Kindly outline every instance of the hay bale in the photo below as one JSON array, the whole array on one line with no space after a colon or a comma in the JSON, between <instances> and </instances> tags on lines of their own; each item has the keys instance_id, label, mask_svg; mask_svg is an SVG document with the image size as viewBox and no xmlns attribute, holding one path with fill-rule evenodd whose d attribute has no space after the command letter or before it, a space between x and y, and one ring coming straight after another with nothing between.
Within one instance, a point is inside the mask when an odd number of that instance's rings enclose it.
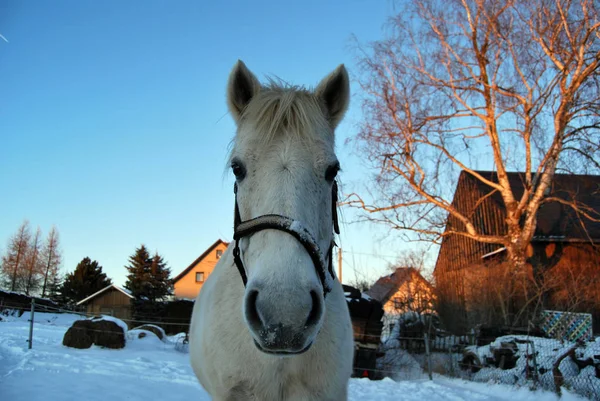
<instances>
[{"instance_id":1,"label":"hay bale","mask_svg":"<svg viewBox=\"0 0 600 401\"><path fill-rule=\"evenodd\" d=\"M154 333L162 342L166 336L165 332L161 327L154 325L150 324L146 324L135 328L134 330L145 330Z\"/></svg>"},{"instance_id":2,"label":"hay bale","mask_svg":"<svg viewBox=\"0 0 600 401\"><path fill-rule=\"evenodd\" d=\"M127 332L127 347L133 349L138 349L155 350L164 348L164 343L152 332L145 330L133 329Z\"/></svg>"},{"instance_id":3,"label":"hay bale","mask_svg":"<svg viewBox=\"0 0 600 401\"><path fill-rule=\"evenodd\" d=\"M157 340L155 341L160 341L160 340L157 335L150 331L143 329L136 328L136 329L129 330L127 334L127 339L130 340L141 339L145 338L149 339L151 338Z\"/></svg>"},{"instance_id":4,"label":"hay bale","mask_svg":"<svg viewBox=\"0 0 600 401\"><path fill-rule=\"evenodd\" d=\"M97 318L92 320L80 320L75 322L67 331L63 339L63 345L75 348L88 348L94 344L102 347L114 349L119 349L125 347L125 332L119 324L111 320L105 320L101 318Z\"/></svg>"},{"instance_id":5,"label":"hay bale","mask_svg":"<svg viewBox=\"0 0 600 401\"><path fill-rule=\"evenodd\" d=\"M119 349L125 347L125 333L122 327L113 321L103 320L95 320L91 322L94 324L93 340L95 345L113 349Z\"/></svg>"},{"instance_id":6,"label":"hay bale","mask_svg":"<svg viewBox=\"0 0 600 401\"><path fill-rule=\"evenodd\" d=\"M74 322L72 326L67 330L63 339L63 345L69 347L81 349L85 349L90 348L93 344L93 339L89 334L90 322L87 320L79 320Z\"/></svg>"}]
</instances>

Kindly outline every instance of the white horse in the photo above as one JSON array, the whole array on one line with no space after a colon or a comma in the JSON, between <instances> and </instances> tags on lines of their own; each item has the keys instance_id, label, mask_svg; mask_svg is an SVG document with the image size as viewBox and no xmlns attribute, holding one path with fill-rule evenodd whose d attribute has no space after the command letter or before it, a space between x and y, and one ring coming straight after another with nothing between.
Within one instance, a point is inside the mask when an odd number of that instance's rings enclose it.
<instances>
[{"instance_id":1,"label":"white horse","mask_svg":"<svg viewBox=\"0 0 600 401\"><path fill-rule=\"evenodd\" d=\"M227 92L228 107L238 127L229 161L236 179L235 190L236 195L234 244L228 248L203 286L194 307L190 331L190 349L192 366L201 384L215 401L251 400L270 401L347 400L347 385L351 375L354 349L351 321L341 284L336 279L330 262L334 231L337 227L335 178L340 166L334 152L334 131L346 111L349 101L349 79L343 64L323 80L314 91L272 82L263 86L242 62L238 61L230 75Z\"/></svg>"}]
</instances>

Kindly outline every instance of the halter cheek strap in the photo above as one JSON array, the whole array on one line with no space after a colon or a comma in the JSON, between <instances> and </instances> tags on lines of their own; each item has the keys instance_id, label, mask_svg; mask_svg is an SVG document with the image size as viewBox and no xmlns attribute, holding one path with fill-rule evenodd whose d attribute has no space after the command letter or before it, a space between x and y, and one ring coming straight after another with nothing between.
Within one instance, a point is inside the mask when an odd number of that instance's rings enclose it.
<instances>
[{"instance_id":1,"label":"halter cheek strap","mask_svg":"<svg viewBox=\"0 0 600 401\"><path fill-rule=\"evenodd\" d=\"M326 268L320 248L317 242L310 232L299 222L288 217L274 214L264 215L242 222L237 201L237 183L234 187L235 200L234 233L235 247L233 251L234 261L245 287L247 283L247 277L241 254L239 243L240 239L262 230L269 229L273 229L285 232L291 235L299 241L304 247L311 258L316 270L318 276L322 284L324 296L331 291L331 287L327 283L326 270L334 280L335 277L333 270L332 258L333 248L336 242L332 241L327 252L327 261L328 267ZM335 233L339 235L339 228L337 212L337 184L334 180L332 191L332 208L333 228Z\"/></svg>"}]
</instances>

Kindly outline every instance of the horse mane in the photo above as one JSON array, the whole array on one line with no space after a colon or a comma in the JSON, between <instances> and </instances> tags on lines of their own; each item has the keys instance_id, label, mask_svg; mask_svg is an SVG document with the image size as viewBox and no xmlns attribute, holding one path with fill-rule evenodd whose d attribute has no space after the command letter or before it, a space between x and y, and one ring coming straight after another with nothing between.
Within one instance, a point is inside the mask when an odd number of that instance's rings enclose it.
<instances>
[{"instance_id":1,"label":"horse mane","mask_svg":"<svg viewBox=\"0 0 600 401\"><path fill-rule=\"evenodd\" d=\"M254 96L242 113L241 120L244 124L248 124L262 143L269 143L278 135L284 134L293 135L299 139L310 143L321 140L325 140L331 131L324 114L324 107L316 95L311 91L305 88L286 84L280 80L269 79L268 84L262 86L260 92Z\"/></svg>"}]
</instances>

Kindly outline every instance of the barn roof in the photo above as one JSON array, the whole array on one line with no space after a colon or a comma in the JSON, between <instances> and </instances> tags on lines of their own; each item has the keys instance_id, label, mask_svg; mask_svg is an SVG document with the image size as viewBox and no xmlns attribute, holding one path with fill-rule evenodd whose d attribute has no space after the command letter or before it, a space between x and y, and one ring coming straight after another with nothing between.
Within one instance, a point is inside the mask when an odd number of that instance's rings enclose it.
<instances>
[{"instance_id":1,"label":"barn roof","mask_svg":"<svg viewBox=\"0 0 600 401\"><path fill-rule=\"evenodd\" d=\"M421 280L431 286L429 282L423 278L419 272L415 268L409 267L399 267L392 274L381 277L377 281L370 289L365 292L368 296L384 304L394 295L403 284L416 278Z\"/></svg>"},{"instance_id":2,"label":"barn roof","mask_svg":"<svg viewBox=\"0 0 600 401\"><path fill-rule=\"evenodd\" d=\"M534 241L563 241L574 240L587 241L600 239L600 221L592 221L568 206L555 201L542 204L538 212L536 230L534 236ZM585 209L597 219L600 219L600 176L595 175L555 174L551 186L548 196L555 197L567 202L573 202ZM471 179L483 194L489 194L498 208L504 212L505 208L501 194L468 173L464 171L460 174ZM508 179L517 199L522 196L524 189L525 175L521 172L508 172ZM489 171L476 172L491 181L498 182L497 173ZM459 185L456 191L467 190L466 186Z\"/></svg>"},{"instance_id":3,"label":"barn roof","mask_svg":"<svg viewBox=\"0 0 600 401\"><path fill-rule=\"evenodd\" d=\"M218 239L197 258L186 268L178 275L173 279L173 283L177 282L179 280L185 276L191 269L214 250L218 245L223 244L227 246L230 244L220 239Z\"/></svg>"},{"instance_id":4,"label":"barn roof","mask_svg":"<svg viewBox=\"0 0 600 401\"><path fill-rule=\"evenodd\" d=\"M121 292L130 298L134 298L129 290L120 287L114 284L112 284L102 289L82 300L76 303L78 304L75 305L80 305L103 293L108 290L112 288L113 288Z\"/></svg>"}]
</instances>

